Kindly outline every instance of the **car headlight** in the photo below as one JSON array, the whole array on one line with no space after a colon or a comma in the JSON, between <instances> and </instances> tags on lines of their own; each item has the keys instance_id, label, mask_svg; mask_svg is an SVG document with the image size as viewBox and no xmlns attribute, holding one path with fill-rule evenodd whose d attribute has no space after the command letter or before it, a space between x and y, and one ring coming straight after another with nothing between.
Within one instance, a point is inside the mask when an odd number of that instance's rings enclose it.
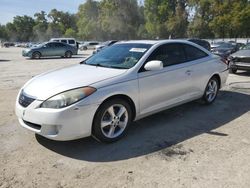
<instances>
[{"instance_id":1,"label":"car headlight","mask_svg":"<svg viewBox=\"0 0 250 188\"><path fill-rule=\"evenodd\" d=\"M43 108L49 108L58 109L66 107L79 101L85 98L90 95L96 91L96 89L92 87L82 87L84 88L79 88L67 91L56 95L48 99L42 103L40 107Z\"/></svg>"}]
</instances>

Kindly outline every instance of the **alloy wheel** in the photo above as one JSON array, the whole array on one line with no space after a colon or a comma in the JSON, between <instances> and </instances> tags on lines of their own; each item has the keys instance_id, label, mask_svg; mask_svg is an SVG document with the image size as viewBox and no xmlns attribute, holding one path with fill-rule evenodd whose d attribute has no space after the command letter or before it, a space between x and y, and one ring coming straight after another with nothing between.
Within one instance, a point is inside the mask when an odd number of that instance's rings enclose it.
<instances>
[{"instance_id":1,"label":"alloy wheel","mask_svg":"<svg viewBox=\"0 0 250 188\"><path fill-rule=\"evenodd\" d=\"M205 94L207 101L210 103L215 99L218 91L218 85L216 80L215 79L211 79L208 84Z\"/></svg>"},{"instance_id":2,"label":"alloy wheel","mask_svg":"<svg viewBox=\"0 0 250 188\"><path fill-rule=\"evenodd\" d=\"M114 104L108 108L104 113L101 119L101 130L104 136L108 138L115 138L120 136L124 131L127 126L128 122L128 112L126 108L126 107L121 104Z\"/></svg>"}]
</instances>

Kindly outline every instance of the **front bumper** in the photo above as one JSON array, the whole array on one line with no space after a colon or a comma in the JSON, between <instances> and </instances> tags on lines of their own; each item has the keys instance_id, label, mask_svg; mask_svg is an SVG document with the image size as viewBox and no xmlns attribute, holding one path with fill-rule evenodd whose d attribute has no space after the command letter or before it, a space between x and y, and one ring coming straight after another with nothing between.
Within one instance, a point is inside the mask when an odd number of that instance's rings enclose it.
<instances>
[{"instance_id":1,"label":"front bumper","mask_svg":"<svg viewBox=\"0 0 250 188\"><path fill-rule=\"evenodd\" d=\"M31 57L32 56L32 52L30 51L26 52L28 51L23 50L22 52L22 56L25 57Z\"/></svg>"},{"instance_id":2,"label":"front bumper","mask_svg":"<svg viewBox=\"0 0 250 188\"><path fill-rule=\"evenodd\" d=\"M53 140L63 141L76 139L90 136L91 134L92 124L93 118L97 109L99 105L98 104L81 106L77 103L68 107L61 109L53 109L39 108L39 107L43 101L36 100L32 103L26 108L22 107L17 100L16 105L16 114L21 125L23 127L40 135Z\"/></svg>"}]
</instances>

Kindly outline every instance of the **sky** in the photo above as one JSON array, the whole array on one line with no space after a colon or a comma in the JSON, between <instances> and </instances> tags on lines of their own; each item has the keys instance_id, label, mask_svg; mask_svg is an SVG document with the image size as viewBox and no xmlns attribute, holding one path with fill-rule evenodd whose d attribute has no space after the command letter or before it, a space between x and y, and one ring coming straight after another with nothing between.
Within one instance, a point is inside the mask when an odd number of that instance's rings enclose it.
<instances>
[{"instance_id":1,"label":"sky","mask_svg":"<svg viewBox=\"0 0 250 188\"><path fill-rule=\"evenodd\" d=\"M54 8L58 10L65 11L67 11L71 13L76 13L80 4L84 2L84 0L0 0L0 24L5 24L12 21L14 16L19 15L21 16L25 15L32 16L37 12L44 11L47 13L52 9Z\"/></svg>"}]
</instances>

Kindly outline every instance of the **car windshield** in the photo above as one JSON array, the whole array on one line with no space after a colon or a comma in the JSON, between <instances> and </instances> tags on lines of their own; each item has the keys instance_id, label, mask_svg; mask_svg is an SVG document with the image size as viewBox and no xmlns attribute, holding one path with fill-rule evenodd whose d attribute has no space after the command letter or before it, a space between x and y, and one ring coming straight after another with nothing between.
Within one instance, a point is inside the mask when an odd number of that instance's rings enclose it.
<instances>
[{"instance_id":1,"label":"car windshield","mask_svg":"<svg viewBox=\"0 0 250 188\"><path fill-rule=\"evenodd\" d=\"M46 42L44 42L39 44L38 43L37 47L42 47L46 44L48 43Z\"/></svg>"},{"instance_id":2,"label":"car windshield","mask_svg":"<svg viewBox=\"0 0 250 188\"><path fill-rule=\"evenodd\" d=\"M130 43L125 43L123 44L117 44L103 50L87 59L84 63L90 65L106 67L112 68L123 69L128 69L134 66L146 52L152 45L150 44Z\"/></svg>"},{"instance_id":3,"label":"car windshield","mask_svg":"<svg viewBox=\"0 0 250 188\"><path fill-rule=\"evenodd\" d=\"M241 48L244 50L250 50L250 44L248 44L244 46Z\"/></svg>"},{"instance_id":4,"label":"car windshield","mask_svg":"<svg viewBox=\"0 0 250 188\"><path fill-rule=\"evenodd\" d=\"M225 44L221 44L220 47L225 48L229 48L233 47L233 45L229 43L223 43Z\"/></svg>"}]
</instances>

